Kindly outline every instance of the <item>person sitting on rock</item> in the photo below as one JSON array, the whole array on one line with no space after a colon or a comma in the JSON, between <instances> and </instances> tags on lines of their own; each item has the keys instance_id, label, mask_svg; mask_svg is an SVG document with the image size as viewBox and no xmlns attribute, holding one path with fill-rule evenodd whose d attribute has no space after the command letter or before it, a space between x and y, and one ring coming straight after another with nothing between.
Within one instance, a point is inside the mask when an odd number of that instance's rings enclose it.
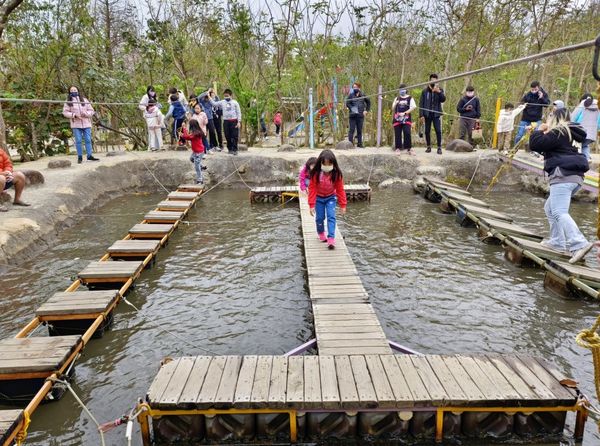
<instances>
[{"instance_id":1,"label":"person sitting on rock","mask_svg":"<svg viewBox=\"0 0 600 446\"><path fill-rule=\"evenodd\" d=\"M21 172L15 172L9 154L2 149L0 149L0 190L4 191L14 186L15 192L15 196L13 201L13 205L20 206L29 206L31 205L21 200L21 195L24 189L26 182L25 175ZM5 212L9 210L4 206L0 205L0 212Z\"/></svg>"}]
</instances>

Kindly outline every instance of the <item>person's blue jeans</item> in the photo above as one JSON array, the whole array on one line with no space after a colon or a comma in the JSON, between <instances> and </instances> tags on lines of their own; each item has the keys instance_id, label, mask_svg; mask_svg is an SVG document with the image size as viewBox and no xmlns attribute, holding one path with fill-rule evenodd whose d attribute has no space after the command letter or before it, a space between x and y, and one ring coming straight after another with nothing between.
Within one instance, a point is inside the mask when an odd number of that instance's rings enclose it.
<instances>
[{"instance_id":1,"label":"person's blue jeans","mask_svg":"<svg viewBox=\"0 0 600 446\"><path fill-rule=\"evenodd\" d=\"M519 123L517 132L514 143L515 145L521 140L525 133L528 126L531 125L532 121L525 121L523 120L519 122ZM540 120L536 122L538 127L541 125L542 121Z\"/></svg>"},{"instance_id":2,"label":"person's blue jeans","mask_svg":"<svg viewBox=\"0 0 600 446\"><path fill-rule=\"evenodd\" d=\"M202 182L203 180L202 171L201 167L202 167L201 163L203 158L204 153L199 153L193 152L190 158L190 162L191 161L194 163L194 167L196 172L197 182Z\"/></svg>"},{"instance_id":3,"label":"person's blue jeans","mask_svg":"<svg viewBox=\"0 0 600 446\"><path fill-rule=\"evenodd\" d=\"M550 185L550 194L545 204L544 209L549 222L550 230L549 244L557 249L568 251L575 251L584 247L589 243L580 231L576 223L569 214L569 209L572 195L580 189L580 185L576 183L563 183Z\"/></svg>"},{"instance_id":4,"label":"person's blue jeans","mask_svg":"<svg viewBox=\"0 0 600 446\"><path fill-rule=\"evenodd\" d=\"M315 208L316 218L316 228L318 234L325 232L324 223L326 217L327 219L327 238L335 238L336 222L336 208L337 200L335 194L327 197L317 196Z\"/></svg>"},{"instance_id":5,"label":"person's blue jeans","mask_svg":"<svg viewBox=\"0 0 600 446\"><path fill-rule=\"evenodd\" d=\"M594 141L590 139L585 139L583 143L582 144L581 153L586 156L586 157L590 162L591 160L591 152L590 145L595 142Z\"/></svg>"},{"instance_id":6,"label":"person's blue jeans","mask_svg":"<svg viewBox=\"0 0 600 446\"><path fill-rule=\"evenodd\" d=\"M78 156L81 158L83 153L82 146L82 140L85 142L86 150L88 158L92 156L91 128L74 128L72 129L75 140L75 144Z\"/></svg>"}]
</instances>

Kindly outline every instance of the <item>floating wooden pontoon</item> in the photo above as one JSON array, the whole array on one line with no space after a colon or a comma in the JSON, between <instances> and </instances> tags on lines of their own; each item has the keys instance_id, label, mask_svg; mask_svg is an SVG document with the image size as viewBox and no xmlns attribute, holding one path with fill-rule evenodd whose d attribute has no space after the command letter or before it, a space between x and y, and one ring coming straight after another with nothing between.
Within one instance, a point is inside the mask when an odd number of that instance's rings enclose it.
<instances>
[{"instance_id":1,"label":"floating wooden pontoon","mask_svg":"<svg viewBox=\"0 0 600 446\"><path fill-rule=\"evenodd\" d=\"M291 185L289 186L276 186L256 187L251 189L250 194L250 201L253 203L257 203L278 202L287 197L297 196L299 189L297 185ZM370 201L371 197L371 187L366 184L348 184L344 186L346 193L348 201Z\"/></svg>"},{"instance_id":2,"label":"floating wooden pontoon","mask_svg":"<svg viewBox=\"0 0 600 446\"><path fill-rule=\"evenodd\" d=\"M458 355L450 356L428 355L357 355L283 356L203 356L178 358L162 366L149 389L139 418L144 445L180 442L196 443L270 441L289 442L306 441L317 442L330 438L355 441L371 439L387 440L389 444L403 444L408 440L441 441L445 438L484 439L492 441L557 439L562 435L567 411L578 412L576 434L582 436L584 419L579 410L576 390L565 387L559 382L565 377L545 360L514 355Z\"/></svg>"},{"instance_id":3,"label":"floating wooden pontoon","mask_svg":"<svg viewBox=\"0 0 600 446\"><path fill-rule=\"evenodd\" d=\"M156 211L173 211L186 212L192 207L194 203L193 201L173 200L166 200L158 203L156 207Z\"/></svg>"},{"instance_id":4,"label":"floating wooden pontoon","mask_svg":"<svg viewBox=\"0 0 600 446\"><path fill-rule=\"evenodd\" d=\"M572 265L566 262L572 256L568 253L549 249L541 245L543 237L535 232L513 223L512 218L504 214L488 209L456 201L457 207L457 219L462 226L477 226L482 241L503 244L506 258L514 263L524 266L539 266L546 270L544 282L545 287L552 290L565 297L576 296L576 297L587 296L600 300L600 274L597 270L578 265ZM448 192L441 188L447 186L442 182L426 179L425 197L435 201L431 194L442 199Z\"/></svg>"},{"instance_id":5,"label":"floating wooden pontoon","mask_svg":"<svg viewBox=\"0 0 600 446\"><path fill-rule=\"evenodd\" d=\"M173 231L171 230L160 240L132 240L130 235L112 245L100 261L91 263L79 274L79 278L63 293L57 293L37 309L35 317L13 338L0 340L0 401L9 404L19 404L28 403L24 410L0 410L0 446L12 446L17 436L24 437L31 415L44 400L58 400L65 389L55 385L54 379L66 379L73 373L75 360L89 340L101 334L112 321L114 308L139 276L143 268L153 262L159 248L164 245ZM177 220L170 209L164 213L166 218L156 214L161 212L158 208L149 213L161 223L170 223L170 228L175 229L201 195L203 188L199 185L185 185L178 188L179 192L194 192L194 198L187 201L165 201L170 204L176 203ZM47 323L50 337L29 337L43 323ZM90 288L118 288L118 290L92 291L80 291L81 284L85 284ZM144 258L139 261L114 261L110 258L138 258ZM82 335L69 335L75 332Z\"/></svg>"},{"instance_id":6,"label":"floating wooden pontoon","mask_svg":"<svg viewBox=\"0 0 600 446\"><path fill-rule=\"evenodd\" d=\"M100 290L98 291L80 291L56 293L35 311L36 317L42 322L47 323L50 336L78 334L84 334L99 316L106 314L101 324L96 330L93 337L101 337L113 320L113 310L121 297L117 290Z\"/></svg>"},{"instance_id":7,"label":"floating wooden pontoon","mask_svg":"<svg viewBox=\"0 0 600 446\"><path fill-rule=\"evenodd\" d=\"M543 261L551 260L568 261L572 255L567 252L558 251L544 247L537 241L522 238L514 236L510 236L504 240L505 256L511 262L521 266L544 266L545 262L540 262L540 258Z\"/></svg>"},{"instance_id":8,"label":"floating wooden pontoon","mask_svg":"<svg viewBox=\"0 0 600 446\"><path fill-rule=\"evenodd\" d=\"M174 224L135 224L129 231L129 236L133 239L147 239L162 240L166 236L170 234L174 229Z\"/></svg>"},{"instance_id":9,"label":"floating wooden pontoon","mask_svg":"<svg viewBox=\"0 0 600 446\"><path fill-rule=\"evenodd\" d=\"M185 216L184 212L179 211L175 212L165 211L151 211L144 216L144 221L147 223L153 223L166 224L170 223L172 224L181 220Z\"/></svg>"},{"instance_id":10,"label":"floating wooden pontoon","mask_svg":"<svg viewBox=\"0 0 600 446\"><path fill-rule=\"evenodd\" d=\"M559 438L563 434L567 411L577 412L576 436L582 437L586 411L578 403L577 391L560 384L565 376L544 360L516 355L394 355L387 340L339 231L336 235L336 250L329 250L317 239L314 220L310 215L306 198L300 197L300 208L310 294L319 356L204 356L176 358L161 367L148 391L139 418L144 445L181 443L318 442L329 439L358 442L375 439L397 444L416 440L441 442L445 437L495 440Z\"/></svg>"}]
</instances>

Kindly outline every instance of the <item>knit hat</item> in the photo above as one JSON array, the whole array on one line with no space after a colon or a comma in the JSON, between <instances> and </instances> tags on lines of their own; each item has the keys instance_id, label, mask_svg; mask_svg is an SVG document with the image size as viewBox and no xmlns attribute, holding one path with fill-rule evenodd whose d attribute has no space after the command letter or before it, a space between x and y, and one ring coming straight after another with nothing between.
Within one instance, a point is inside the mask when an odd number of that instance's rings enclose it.
<instances>
[{"instance_id":1,"label":"knit hat","mask_svg":"<svg viewBox=\"0 0 600 446\"><path fill-rule=\"evenodd\" d=\"M561 100L557 100L553 102L553 104L556 108L557 110L560 109L564 109L565 107L565 105L563 101Z\"/></svg>"}]
</instances>

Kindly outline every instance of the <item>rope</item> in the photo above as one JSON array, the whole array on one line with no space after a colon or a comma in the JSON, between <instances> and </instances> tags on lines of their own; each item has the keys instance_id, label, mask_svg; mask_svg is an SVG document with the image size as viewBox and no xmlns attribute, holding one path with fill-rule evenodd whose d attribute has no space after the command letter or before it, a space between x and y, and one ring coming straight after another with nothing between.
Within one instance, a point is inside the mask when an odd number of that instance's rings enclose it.
<instances>
[{"instance_id":1,"label":"rope","mask_svg":"<svg viewBox=\"0 0 600 446\"><path fill-rule=\"evenodd\" d=\"M134 151L130 151L132 153L141 160L144 166L148 171L157 183L162 189L168 193L172 192L164 186L156 176L154 173L148 166L143 158L139 157L139 154Z\"/></svg>"},{"instance_id":2,"label":"rope","mask_svg":"<svg viewBox=\"0 0 600 446\"><path fill-rule=\"evenodd\" d=\"M375 158L375 154L373 154L372 157L372 161L371 166L367 180L367 186L371 185L370 184L370 180L374 166Z\"/></svg>"},{"instance_id":3,"label":"rope","mask_svg":"<svg viewBox=\"0 0 600 446\"><path fill-rule=\"evenodd\" d=\"M29 414L27 410L23 410L23 416L24 420L22 429L17 433L16 438L16 442L17 446L22 446L27 436L27 434L28 428L31 422L31 419Z\"/></svg>"},{"instance_id":4,"label":"rope","mask_svg":"<svg viewBox=\"0 0 600 446\"><path fill-rule=\"evenodd\" d=\"M55 378L50 378L52 381L63 384L70 392L78 403L96 425L100 436L102 446L105 446L105 442L104 435L103 431L101 430L101 426L93 415L92 413L78 396L67 381L62 380Z\"/></svg>"},{"instance_id":5,"label":"rope","mask_svg":"<svg viewBox=\"0 0 600 446\"><path fill-rule=\"evenodd\" d=\"M480 164L481 159L482 155L486 152L482 151L481 151L478 157L476 165L474 171L468 184L466 188L467 192L468 191L473 181L477 171Z\"/></svg>"},{"instance_id":6,"label":"rope","mask_svg":"<svg viewBox=\"0 0 600 446\"><path fill-rule=\"evenodd\" d=\"M591 350L593 359L594 369L594 379L597 399L600 400L600 336L598 333L598 329L600 326L600 316L598 316L594 324L588 329L582 330L576 337L576 342L580 347Z\"/></svg>"}]
</instances>

